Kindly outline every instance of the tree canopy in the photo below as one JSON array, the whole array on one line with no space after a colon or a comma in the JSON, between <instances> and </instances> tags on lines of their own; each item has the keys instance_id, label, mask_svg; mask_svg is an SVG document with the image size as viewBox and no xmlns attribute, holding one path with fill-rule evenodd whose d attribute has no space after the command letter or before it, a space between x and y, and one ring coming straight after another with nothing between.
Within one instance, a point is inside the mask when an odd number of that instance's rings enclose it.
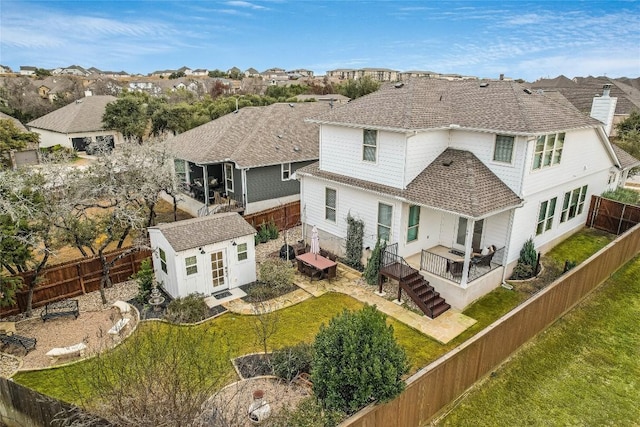
<instances>
[{"instance_id":1,"label":"tree canopy","mask_svg":"<svg viewBox=\"0 0 640 427\"><path fill-rule=\"evenodd\" d=\"M636 158L640 159L640 111L635 110L630 113L629 117L628 117L615 125L617 135L614 141L616 143L623 149Z\"/></svg>"},{"instance_id":2,"label":"tree canopy","mask_svg":"<svg viewBox=\"0 0 640 427\"><path fill-rule=\"evenodd\" d=\"M32 132L25 132L19 129L11 119L0 119L0 167L6 167L10 166L10 162L8 154L11 150L19 150L25 148L30 143L37 144L39 141L39 134Z\"/></svg>"}]
</instances>

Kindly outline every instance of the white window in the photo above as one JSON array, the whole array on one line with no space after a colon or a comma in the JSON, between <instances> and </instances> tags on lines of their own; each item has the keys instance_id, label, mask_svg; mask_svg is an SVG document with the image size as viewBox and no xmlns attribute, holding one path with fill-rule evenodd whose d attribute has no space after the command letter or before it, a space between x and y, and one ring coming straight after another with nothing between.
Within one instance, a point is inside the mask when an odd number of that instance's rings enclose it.
<instances>
[{"instance_id":1,"label":"white window","mask_svg":"<svg viewBox=\"0 0 640 427\"><path fill-rule=\"evenodd\" d=\"M335 189L327 188L325 190L325 219L336 223L336 215L337 197L337 193Z\"/></svg>"},{"instance_id":2,"label":"white window","mask_svg":"<svg viewBox=\"0 0 640 427\"><path fill-rule=\"evenodd\" d=\"M377 235L379 240L390 241L391 235L392 216L393 206L382 203L378 203L378 216Z\"/></svg>"},{"instance_id":3,"label":"white window","mask_svg":"<svg viewBox=\"0 0 640 427\"><path fill-rule=\"evenodd\" d=\"M160 262L161 268L164 273L167 273L166 253L165 252L162 248L159 248L159 252Z\"/></svg>"},{"instance_id":4,"label":"white window","mask_svg":"<svg viewBox=\"0 0 640 427\"><path fill-rule=\"evenodd\" d=\"M369 162L376 162L377 154L377 130L364 129L363 132L363 160Z\"/></svg>"},{"instance_id":5,"label":"white window","mask_svg":"<svg viewBox=\"0 0 640 427\"><path fill-rule=\"evenodd\" d=\"M586 185L580 188L577 188L572 191L565 193L562 211L561 215L560 222L564 222L573 218L582 213L586 196L587 187Z\"/></svg>"},{"instance_id":6,"label":"white window","mask_svg":"<svg viewBox=\"0 0 640 427\"><path fill-rule=\"evenodd\" d=\"M178 180L178 182L182 183L186 183L187 182L187 178L185 161L181 159L174 159L174 161L176 176Z\"/></svg>"},{"instance_id":7,"label":"white window","mask_svg":"<svg viewBox=\"0 0 640 427\"><path fill-rule=\"evenodd\" d=\"M533 168L534 170L554 165L559 164L561 160L565 136L565 133L559 133L557 134L541 135L537 137L534 155Z\"/></svg>"},{"instance_id":8,"label":"white window","mask_svg":"<svg viewBox=\"0 0 640 427\"><path fill-rule=\"evenodd\" d=\"M283 181L288 180L291 178L291 163L284 163L282 164L281 165L281 176Z\"/></svg>"},{"instance_id":9,"label":"white window","mask_svg":"<svg viewBox=\"0 0 640 427\"><path fill-rule=\"evenodd\" d=\"M509 136L497 135L495 140L493 160L499 162L511 163L513 154L514 138L513 136Z\"/></svg>"},{"instance_id":10,"label":"white window","mask_svg":"<svg viewBox=\"0 0 640 427\"><path fill-rule=\"evenodd\" d=\"M407 242L411 242L418 239L419 224L420 216L420 206L414 205L409 207L409 212L407 232Z\"/></svg>"},{"instance_id":11,"label":"white window","mask_svg":"<svg viewBox=\"0 0 640 427\"><path fill-rule=\"evenodd\" d=\"M197 269L197 260L196 256L185 257L186 274L189 275L196 274L198 270Z\"/></svg>"},{"instance_id":12,"label":"white window","mask_svg":"<svg viewBox=\"0 0 640 427\"><path fill-rule=\"evenodd\" d=\"M234 190L233 169L233 165L230 163L225 163L224 165L225 179L225 187L226 191L231 192L235 191Z\"/></svg>"},{"instance_id":13,"label":"white window","mask_svg":"<svg viewBox=\"0 0 640 427\"><path fill-rule=\"evenodd\" d=\"M536 235L539 235L551 229L553 222L557 200L555 197L547 201L542 202L540 206L538 220L536 228Z\"/></svg>"},{"instance_id":14,"label":"white window","mask_svg":"<svg viewBox=\"0 0 640 427\"><path fill-rule=\"evenodd\" d=\"M248 258L248 254L247 243L237 244L237 249L238 261L242 261L247 259Z\"/></svg>"}]
</instances>

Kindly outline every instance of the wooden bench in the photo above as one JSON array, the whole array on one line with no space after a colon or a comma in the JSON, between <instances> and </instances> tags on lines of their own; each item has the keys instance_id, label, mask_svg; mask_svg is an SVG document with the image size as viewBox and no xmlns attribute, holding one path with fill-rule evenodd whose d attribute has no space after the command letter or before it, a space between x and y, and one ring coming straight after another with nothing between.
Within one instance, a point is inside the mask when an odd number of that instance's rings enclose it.
<instances>
[{"instance_id":1,"label":"wooden bench","mask_svg":"<svg viewBox=\"0 0 640 427\"><path fill-rule=\"evenodd\" d=\"M43 310L40 315L43 321L58 317L67 316L73 316L77 319L79 315L79 308L77 298L72 300L66 300L48 303Z\"/></svg>"},{"instance_id":2,"label":"wooden bench","mask_svg":"<svg viewBox=\"0 0 640 427\"><path fill-rule=\"evenodd\" d=\"M129 318L123 318L119 320L114 324L114 325L108 332L109 334L114 335L119 335L119 334L126 326L130 320Z\"/></svg>"},{"instance_id":3,"label":"wooden bench","mask_svg":"<svg viewBox=\"0 0 640 427\"><path fill-rule=\"evenodd\" d=\"M79 343L74 345L66 347L58 348L54 348L45 354L50 357L52 363L56 363L59 358L75 356L79 355L80 357L84 357L84 352L87 347L85 343Z\"/></svg>"},{"instance_id":4,"label":"wooden bench","mask_svg":"<svg viewBox=\"0 0 640 427\"><path fill-rule=\"evenodd\" d=\"M27 353L35 349L36 345L36 339L23 336L15 334L9 335L2 333L0 335L0 340L3 344L17 346L15 347L20 347L25 349Z\"/></svg>"}]
</instances>

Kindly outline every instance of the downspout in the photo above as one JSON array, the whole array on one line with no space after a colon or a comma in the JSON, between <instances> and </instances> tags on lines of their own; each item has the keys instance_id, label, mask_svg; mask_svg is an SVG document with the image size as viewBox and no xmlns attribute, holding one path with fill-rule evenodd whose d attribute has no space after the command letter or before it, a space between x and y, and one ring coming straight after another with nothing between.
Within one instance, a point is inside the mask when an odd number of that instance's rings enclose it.
<instances>
[{"instance_id":1,"label":"downspout","mask_svg":"<svg viewBox=\"0 0 640 427\"><path fill-rule=\"evenodd\" d=\"M507 241L505 245L505 252L503 260L503 268L502 279L501 283L504 284L506 283L507 266L508 262L508 257L510 249L511 239L513 227L515 213L515 209L513 209L510 214L508 230Z\"/></svg>"},{"instance_id":2,"label":"downspout","mask_svg":"<svg viewBox=\"0 0 640 427\"><path fill-rule=\"evenodd\" d=\"M207 165L201 165L201 166L203 170L203 178L204 198L204 202L205 206L209 206L209 181L208 174Z\"/></svg>"},{"instance_id":3,"label":"downspout","mask_svg":"<svg viewBox=\"0 0 640 427\"><path fill-rule=\"evenodd\" d=\"M242 197L243 203L245 210L246 211L249 201L248 201L247 180L246 173L249 168L243 169L245 168L241 169L241 177L242 193Z\"/></svg>"}]
</instances>

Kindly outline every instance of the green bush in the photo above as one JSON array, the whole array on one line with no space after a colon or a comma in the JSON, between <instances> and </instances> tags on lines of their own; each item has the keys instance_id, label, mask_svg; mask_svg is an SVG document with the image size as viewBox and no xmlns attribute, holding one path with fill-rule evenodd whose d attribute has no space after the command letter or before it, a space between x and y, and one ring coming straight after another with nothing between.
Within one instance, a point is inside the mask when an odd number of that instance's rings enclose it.
<instances>
[{"instance_id":1,"label":"green bush","mask_svg":"<svg viewBox=\"0 0 640 427\"><path fill-rule=\"evenodd\" d=\"M364 271L363 276L366 282L371 285L377 285L379 272L382 255L386 247L386 241L382 240L378 240L373 250L370 258Z\"/></svg>"},{"instance_id":2,"label":"green bush","mask_svg":"<svg viewBox=\"0 0 640 427\"><path fill-rule=\"evenodd\" d=\"M349 213L347 217L347 221L348 225L346 241L346 255L344 261L346 264L358 270L362 270L362 263L361 263L363 243L364 223L362 220L353 218Z\"/></svg>"},{"instance_id":3,"label":"green bush","mask_svg":"<svg viewBox=\"0 0 640 427\"><path fill-rule=\"evenodd\" d=\"M601 196L605 198L617 201L621 203L627 204L638 205L640 204L640 193L636 191L619 187L614 190L605 191Z\"/></svg>"},{"instance_id":4,"label":"green bush","mask_svg":"<svg viewBox=\"0 0 640 427\"><path fill-rule=\"evenodd\" d=\"M338 411L324 410L316 398L312 397L304 398L293 410L287 406L269 419L269 426L274 427L289 427L293 426L300 427L333 427L339 424L345 418L345 414Z\"/></svg>"},{"instance_id":5,"label":"green bush","mask_svg":"<svg viewBox=\"0 0 640 427\"><path fill-rule=\"evenodd\" d=\"M516 280L521 280L528 279L534 276L533 269L534 268L529 265L518 262L515 267L511 275L511 279Z\"/></svg>"},{"instance_id":6,"label":"green bush","mask_svg":"<svg viewBox=\"0 0 640 427\"><path fill-rule=\"evenodd\" d=\"M534 277L538 272L538 255L533 242L533 238L529 238L524 244L520 252L520 256L514 269L511 276L511 279L520 280L528 279Z\"/></svg>"},{"instance_id":7,"label":"green bush","mask_svg":"<svg viewBox=\"0 0 640 427\"><path fill-rule=\"evenodd\" d=\"M165 319L172 323L180 324L181 323L195 323L204 320L208 314L208 308L203 298L203 295L198 293L194 293L185 297L176 299L170 302L165 315Z\"/></svg>"},{"instance_id":8,"label":"green bush","mask_svg":"<svg viewBox=\"0 0 640 427\"><path fill-rule=\"evenodd\" d=\"M262 292L272 292L276 294L280 294L284 290L288 288L292 285L294 278L294 270L291 268L291 264L281 259L268 259L260 264L259 275L260 281L264 284L266 289L263 289Z\"/></svg>"},{"instance_id":9,"label":"green bush","mask_svg":"<svg viewBox=\"0 0 640 427\"><path fill-rule=\"evenodd\" d=\"M386 315L378 311L375 306L366 305L362 310L353 312L346 310L331 320L328 326L322 325L314 343L313 367L311 375L314 393L326 409L352 413L366 405L377 401L384 402L392 399L403 391L405 384L401 377L408 372L409 366L404 349L398 345L395 339L392 326L386 324Z\"/></svg>"},{"instance_id":10,"label":"green bush","mask_svg":"<svg viewBox=\"0 0 640 427\"><path fill-rule=\"evenodd\" d=\"M268 225L264 223L262 223L259 228L257 234L257 241L260 243L264 243L270 240L270 231L269 233Z\"/></svg>"},{"instance_id":11,"label":"green bush","mask_svg":"<svg viewBox=\"0 0 640 427\"><path fill-rule=\"evenodd\" d=\"M306 343L299 343L299 344L282 348L273 352L271 356L271 363L274 374L280 378L290 382L303 372L310 373L313 356L313 346Z\"/></svg>"},{"instance_id":12,"label":"green bush","mask_svg":"<svg viewBox=\"0 0 640 427\"><path fill-rule=\"evenodd\" d=\"M267 230L269 237L270 240L274 240L278 238L279 236L279 231L274 221L270 221L267 225Z\"/></svg>"},{"instance_id":13,"label":"green bush","mask_svg":"<svg viewBox=\"0 0 640 427\"><path fill-rule=\"evenodd\" d=\"M150 259L146 259L141 262L139 270L134 274L130 277L137 282L138 286L138 295L136 296L136 300L143 305L147 303L149 299L154 283L154 272L151 263Z\"/></svg>"}]
</instances>

